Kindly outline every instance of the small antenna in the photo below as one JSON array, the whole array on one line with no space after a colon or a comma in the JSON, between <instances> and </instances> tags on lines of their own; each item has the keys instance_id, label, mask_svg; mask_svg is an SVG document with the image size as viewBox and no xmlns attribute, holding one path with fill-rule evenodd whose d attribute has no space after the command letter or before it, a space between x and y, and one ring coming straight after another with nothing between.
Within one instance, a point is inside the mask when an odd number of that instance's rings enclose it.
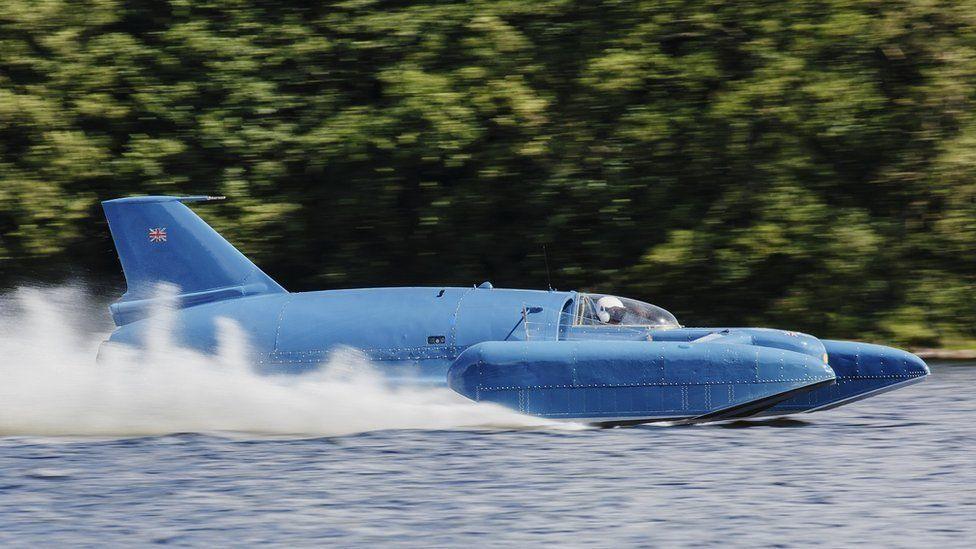
<instances>
[{"instance_id":1,"label":"small antenna","mask_svg":"<svg viewBox=\"0 0 976 549\"><path fill-rule=\"evenodd\" d=\"M547 280L547 283L549 291L553 291L553 287L552 287L550 271L548 255L547 248L547 244L542 244L544 256Z\"/></svg>"}]
</instances>

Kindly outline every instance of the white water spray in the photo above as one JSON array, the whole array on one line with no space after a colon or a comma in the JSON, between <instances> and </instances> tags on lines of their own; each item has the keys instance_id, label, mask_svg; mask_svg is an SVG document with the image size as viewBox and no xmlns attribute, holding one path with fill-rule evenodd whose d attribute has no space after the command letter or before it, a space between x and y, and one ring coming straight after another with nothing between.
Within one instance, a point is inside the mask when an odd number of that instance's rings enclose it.
<instances>
[{"instance_id":1,"label":"white water spray","mask_svg":"<svg viewBox=\"0 0 976 549\"><path fill-rule=\"evenodd\" d=\"M392 388L371 370L369 362L353 351L336 352L318 371L296 376L260 376L252 370L241 333L230 321L220 323L220 351L212 357L170 344L165 312L145 350L112 347L97 364L94 359L105 332L97 333L101 311L79 291L65 288L49 290L21 289L0 298L0 435L111 436L157 435L181 432L218 432L254 435L301 436L331 436L387 429L550 428L571 426L522 415L498 406L471 402L447 389Z\"/></svg>"}]
</instances>

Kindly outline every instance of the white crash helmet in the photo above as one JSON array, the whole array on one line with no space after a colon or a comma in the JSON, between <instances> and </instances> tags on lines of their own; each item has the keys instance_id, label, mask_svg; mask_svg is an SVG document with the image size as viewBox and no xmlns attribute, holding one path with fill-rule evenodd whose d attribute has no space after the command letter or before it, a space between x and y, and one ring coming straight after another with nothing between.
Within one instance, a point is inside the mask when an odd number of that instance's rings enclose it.
<instances>
[{"instance_id":1,"label":"white crash helmet","mask_svg":"<svg viewBox=\"0 0 976 549\"><path fill-rule=\"evenodd\" d=\"M596 302L597 315L600 321L604 323L609 323L612 317L619 321L622 316L622 313L625 309L623 302L619 298L612 296L603 296ZM613 308L617 310L612 313Z\"/></svg>"}]
</instances>

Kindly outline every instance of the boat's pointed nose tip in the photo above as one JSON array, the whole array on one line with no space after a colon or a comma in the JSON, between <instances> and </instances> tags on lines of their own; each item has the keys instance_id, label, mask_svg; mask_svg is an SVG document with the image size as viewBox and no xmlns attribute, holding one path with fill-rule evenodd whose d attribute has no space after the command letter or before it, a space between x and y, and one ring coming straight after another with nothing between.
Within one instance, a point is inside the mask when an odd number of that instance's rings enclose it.
<instances>
[{"instance_id":1,"label":"boat's pointed nose tip","mask_svg":"<svg viewBox=\"0 0 976 549\"><path fill-rule=\"evenodd\" d=\"M895 359L894 361L897 366L897 374L901 376L911 378L928 376L932 372L924 360L916 355L904 350L889 347L885 347L883 354Z\"/></svg>"},{"instance_id":2,"label":"boat's pointed nose tip","mask_svg":"<svg viewBox=\"0 0 976 549\"><path fill-rule=\"evenodd\" d=\"M908 372L913 373L919 376L926 376L931 374L931 370L924 360L916 355L911 353L905 353L909 356L906 359Z\"/></svg>"}]
</instances>

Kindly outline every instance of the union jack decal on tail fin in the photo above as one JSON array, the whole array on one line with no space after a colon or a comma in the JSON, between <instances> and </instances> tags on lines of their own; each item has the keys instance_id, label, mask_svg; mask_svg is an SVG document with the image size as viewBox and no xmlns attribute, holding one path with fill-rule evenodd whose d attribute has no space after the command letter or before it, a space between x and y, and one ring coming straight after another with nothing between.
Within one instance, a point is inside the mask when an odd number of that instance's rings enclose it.
<instances>
[{"instance_id":1,"label":"union jack decal on tail fin","mask_svg":"<svg viewBox=\"0 0 976 549\"><path fill-rule=\"evenodd\" d=\"M153 228L149 230L148 237L149 241L153 243L157 243L166 242L167 240L166 228Z\"/></svg>"}]
</instances>

